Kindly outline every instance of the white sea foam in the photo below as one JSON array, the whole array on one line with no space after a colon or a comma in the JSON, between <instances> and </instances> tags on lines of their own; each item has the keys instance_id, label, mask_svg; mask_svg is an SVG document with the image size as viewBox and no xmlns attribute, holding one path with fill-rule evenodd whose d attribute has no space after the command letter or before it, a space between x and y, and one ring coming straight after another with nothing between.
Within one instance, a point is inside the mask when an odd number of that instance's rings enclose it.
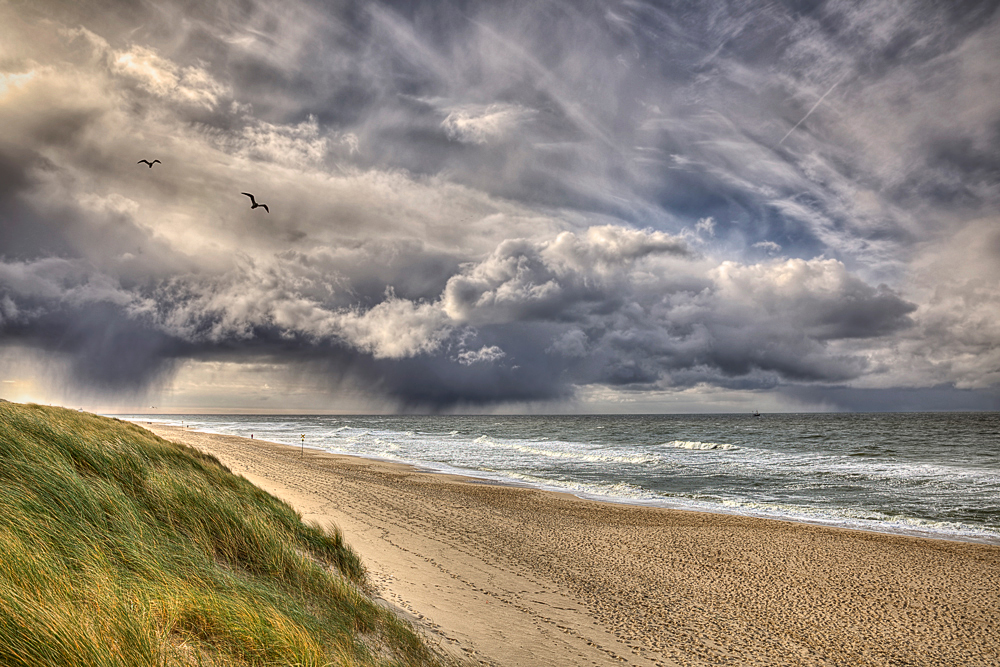
<instances>
[{"instance_id":1,"label":"white sea foam","mask_svg":"<svg viewBox=\"0 0 1000 667\"><path fill-rule=\"evenodd\" d=\"M728 443L701 442L699 441L684 441L676 440L663 443L662 446L672 448L692 450L736 450L740 448L736 446Z\"/></svg>"},{"instance_id":2,"label":"white sea foam","mask_svg":"<svg viewBox=\"0 0 1000 667\"><path fill-rule=\"evenodd\" d=\"M792 504L725 499L715 503L706 503L711 512L712 505L736 514L782 519L880 532L888 532L928 536L951 537L961 539L994 542L1000 542L1000 530L953 521L931 520L899 515L891 516L876 511L851 508L815 508Z\"/></svg>"},{"instance_id":3,"label":"white sea foam","mask_svg":"<svg viewBox=\"0 0 1000 667\"><path fill-rule=\"evenodd\" d=\"M528 474L512 473L507 473L501 476L533 487L569 493L586 498L598 499L615 502L637 502L645 504L655 503L658 497L655 493L636 485L625 482L605 483L588 483L562 479L550 479Z\"/></svg>"},{"instance_id":4,"label":"white sea foam","mask_svg":"<svg viewBox=\"0 0 1000 667\"><path fill-rule=\"evenodd\" d=\"M659 462L659 457L652 453L630 454L621 454L599 453L582 449L580 443L559 443L552 441L546 441L545 445L564 445L565 449L556 449L541 447L514 441L505 441L493 439L486 436L481 436L475 439L475 443L486 444L494 448L510 450L520 452L525 454L555 459L562 459L596 463L604 462L611 463L642 464ZM539 444L543 441L535 441Z\"/></svg>"},{"instance_id":5,"label":"white sea foam","mask_svg":"<svg viewBox=\"0 0 1000 667\"><path fill-rule=\"evenodd\" d=\"M942 420L934 434L912 418L886 418L876 427L849 418L795 417L780 420L746 420L735 417L684 419L630 418L590 424L558 417L526 420L488 418L444 417L439 420L367 417L290 419L135 415L135 422L181 423L204 431L242 435L255 432L258 438L300 446L300 434L307 434L305 445L333 452L408 462L427 469L476 476L504 483L547 488L608 501L770 517L872 530L1000 542L1000 457L989 446L997 429L981 427L957 445L955 435ZM851 455L869 444L872 456Z\"/></svg>"}]
</instances>

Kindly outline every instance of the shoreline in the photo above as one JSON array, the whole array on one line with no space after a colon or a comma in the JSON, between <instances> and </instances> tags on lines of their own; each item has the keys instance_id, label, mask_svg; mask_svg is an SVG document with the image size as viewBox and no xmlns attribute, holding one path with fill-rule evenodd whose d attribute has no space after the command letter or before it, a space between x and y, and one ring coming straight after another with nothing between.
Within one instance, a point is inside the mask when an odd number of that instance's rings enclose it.
<instances>
[{"instance_id":1,"label":"shoreline","mask_svg":"<svg viewBox=\"0 0 1000 667\"><path fill-rule=\"evenodd\" d=\"M160 435L214 455L234 472L290 503L309 521L338 526L365 563L382 598L409 618L440 651L485 665L779 665L988 664L1000 662L1000 546L878 533L768 519L597 502L562 493L484 483L460 476L419 471L405 464L308 450L303 454L288 445L169 426L138 424Z\"/></svg>"},{"instance_id":2,"label":"shoreline","mask_svg":"<svg viewBox=\"0 0 1000 667\"><path fill-rule=\"evenodd\" d=\"M565 494L586 502L683 512L694 512L784 522L858 532L994 546L1000 547L1000 535L981 536L915 528L895 528L877 525L876 520L870 520L874 525L854 525L835 519L826 520L788 514L732 510L725 507L689 505L680 502L672 503L665 501L644 501L636 499L620 498L575 492L543 484L534 484L507 478L496 479L485 476L477 476L474 471L438 468L425 464L356 453L332 452L309 444L304 447L316 452L406 466L417 472L465 478L476 483L532 489L548 493ZM155 424L213 435L229 436L228 434L159 422L151 422ZM269 441L277 445L298 448L298 444ZM145 426L147 422L136 420L137 424Z\"/></svg>"}]
</instances>

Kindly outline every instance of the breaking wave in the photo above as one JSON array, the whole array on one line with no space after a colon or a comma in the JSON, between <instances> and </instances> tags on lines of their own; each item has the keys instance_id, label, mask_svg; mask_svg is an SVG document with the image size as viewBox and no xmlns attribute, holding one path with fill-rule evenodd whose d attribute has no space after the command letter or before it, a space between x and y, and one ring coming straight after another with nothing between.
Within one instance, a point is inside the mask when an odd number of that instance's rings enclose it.
<instances>
[{"instance_id":1,"label":"breaking wave","mask_svg":"<svg viewBox=\"0 0 1000 667\"><path fill-rule=\"evenodd\" d=\"M676 440L668 442L662 444L662 446L672 448L703 451L704 450L736 450L740 448L736 446L728 443L701 442L699 441L684 441Z\"/></svg>"}]
</instances>

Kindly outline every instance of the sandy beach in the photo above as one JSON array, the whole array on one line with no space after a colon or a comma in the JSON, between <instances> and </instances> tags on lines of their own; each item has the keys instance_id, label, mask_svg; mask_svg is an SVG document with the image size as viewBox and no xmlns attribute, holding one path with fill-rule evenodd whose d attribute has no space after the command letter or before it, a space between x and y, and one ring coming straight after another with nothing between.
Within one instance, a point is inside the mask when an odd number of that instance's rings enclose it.
<instances>
[{"instance_id":1,"label":"sandy beach","mask_svg":"<svg viewBox=\"0 0 1000 667\"><path fill-rule=\"evenodd\" d=\"M197 433L178 427L141 424L158 435L217 456L231 470L293 505L307 521L340 528L366 565L380 596L416 625L443 652L489 666L635 665L1000 665L1000 546L877 534L778 521L600 503L545 491L488 484L469 479L423 472L408 466L337 455L245 438Z\"/></svg>"}]
</instances>

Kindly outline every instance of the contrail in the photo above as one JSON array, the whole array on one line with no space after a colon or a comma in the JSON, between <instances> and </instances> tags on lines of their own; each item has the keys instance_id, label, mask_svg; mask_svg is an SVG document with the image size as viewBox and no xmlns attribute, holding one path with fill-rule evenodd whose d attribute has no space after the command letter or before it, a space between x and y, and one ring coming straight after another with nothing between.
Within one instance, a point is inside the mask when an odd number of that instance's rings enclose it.
<instances>
[{"instance_id":1,"label":"contrail","mask_svg":"<svg viewBox=\"0 0 1000 667\"><path fill-rule=\"evenodd\" d=\"M780 146L786 138L808 118L841 81L846 76L846 72L821 96L813 106L786 134L778 143Z\"/></svg>"}]
</instances>

